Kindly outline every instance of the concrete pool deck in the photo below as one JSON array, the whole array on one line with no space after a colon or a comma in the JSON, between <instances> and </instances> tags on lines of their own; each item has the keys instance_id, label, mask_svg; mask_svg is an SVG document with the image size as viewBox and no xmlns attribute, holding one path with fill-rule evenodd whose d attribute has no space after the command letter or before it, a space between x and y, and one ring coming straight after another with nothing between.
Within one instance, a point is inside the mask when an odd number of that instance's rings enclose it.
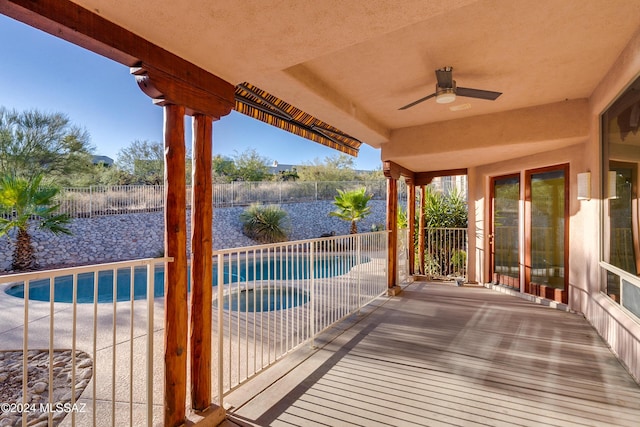
<instances>
[{"instance_id":1,"label":"concrete pool deck","mask_svg":"<svg viewBox=\"0 0 640 427\"><path fill-rule=\"evenodd\" d=\"M113 319L114 309L113 304L99 303L95 309L93 304L78 304L74 315L73 304L57 303L53 304L53 349L71 349L73 344L73 321L76 317L76 349L87 353L92 357L94 369L91 380L77 402L87 405L86 410L75 414L75 425L92 425L94 417L93 398L95 394L95 417L97 425L112 425L112 396L116 395L115 404L116 410L115 425L129 424L129 407L130 385L132 390L135 425L146 425L146 392L147 300L136 300L133 305L133 332L131 328L131 302L119 302L116 308L115 336ZM0 285L0 350L22 350L24 329L24 299L7 295L4 290L7 285ZM49 349L51 318L51 306L49 302L29 301L28 322L28 349ZM163 298L155 298L154 303L153 363L156 368L163 366ZM153 377L154 425L162 421L162 369L155 369ZM68 414L60 425L72 425L72 416ZM115 348L115 378L112 372ZM131 366L135 372L133 378L129 375ZM96 319L94 348L94 314Z\"/></svg>"}]
</instances>

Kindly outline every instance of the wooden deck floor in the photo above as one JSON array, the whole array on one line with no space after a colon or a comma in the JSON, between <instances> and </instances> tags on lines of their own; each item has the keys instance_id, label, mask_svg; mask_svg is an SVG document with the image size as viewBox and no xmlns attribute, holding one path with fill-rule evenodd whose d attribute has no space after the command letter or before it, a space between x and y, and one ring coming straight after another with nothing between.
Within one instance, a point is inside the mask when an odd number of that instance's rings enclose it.
<instances>
[{"instance_id":1,"label":"wooden deck floor","mask_svg":"<svg viewBox=\"0 0 640 427\"><path fill-rule=\"evenodd\" d=\"M456 287L443 284L413 283L398 297L383 299L365 315L336 329L317 351L302 349L251 383L230 395L226 401L234 406L229 411L230 425L279 426L543 426L640 426L640 388L627 373L597 334L581 316L552 309L480 287Z\"/></svg>"}]
</instances>

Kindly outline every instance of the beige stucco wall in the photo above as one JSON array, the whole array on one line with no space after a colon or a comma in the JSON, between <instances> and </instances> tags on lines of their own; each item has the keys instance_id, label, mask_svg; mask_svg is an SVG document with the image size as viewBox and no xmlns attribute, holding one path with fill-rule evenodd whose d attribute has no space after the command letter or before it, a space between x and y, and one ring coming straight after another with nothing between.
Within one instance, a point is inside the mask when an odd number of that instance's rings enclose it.
<instances>
[{"instance_id":1,"label":"beige stucco wall","mask_svg":"<svg viewBox=\"0 0 640 427\"><path fill-rule=\"evenodd\" d=\"M383 144L381 156L383 160L390 160L416 172L448 169L465 168L549 151L583 142L589 133L589 108L587 99L577 99L498 113L465 118L394 130L389 143Z\"/></svg>"},{"instance_id":2,"label":"beige stucco wall","mask_svg":"<svg viewBox=\"0 0 640 427\"><path fill-rule=\"evenodd\" d=\"M600 250L600 211L603 204L601 198L600 115L607 107L640 73L640 31L631 41L614 66L601 82L588 101L588 135L570 146L563 146L540 153L503 161L483 164L469 169L469 186L470 214L469 235L470 246L469 261L471 278L483 282L489 280L489 264L487 236L489 212L489 189L491 177L522 172L522 183L525 170L566 163L570 164L570 174L569 301L569 308L585 315L611 347L613 351L636 379L640 380L640 323L624 311L601 291ZM591 200L577 200L577 173L591 172ZM545 147L550 147L554 138L552 135L538 142Z\"/></svg>"},{"instance_id":3,"label":"beige stucco wall","mask_svg":"<svg viewBox=\"0 0 640 427\"><path fill-rule=\"evenodd\" d=\"M589 290L588 296L582 296L573 303L596 328L636 379L640 381L640 323L629 315L622 311L618 305L600 291L599 254L599 247L589 248L585 261L591 266L585 287ZM589 100L591 133L587 145L587 162L594 172L593 186L599 195L601 186L600 151L600 115L622 91L640 75L640 29L631 40L609 72L601 81ZM602 201L596 197L589 204L590 223L595 225L599 224L599 217Z\"/></svg>"}]
</instances>

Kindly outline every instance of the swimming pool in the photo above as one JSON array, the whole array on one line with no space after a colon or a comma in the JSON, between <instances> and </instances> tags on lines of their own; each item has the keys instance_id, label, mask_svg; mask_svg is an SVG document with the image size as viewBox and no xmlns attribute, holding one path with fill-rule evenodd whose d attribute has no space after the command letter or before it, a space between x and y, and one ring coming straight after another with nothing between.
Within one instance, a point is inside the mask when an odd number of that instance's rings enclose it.
<instances>
[{"instance_id":1,"label":"swimming pool","mask_svg":"<svg viewBox=\"0 0 640 427\"><path fill-rule=\"evenodd\" d=\"M247 312L265 312L292 308L301 305L306 304L308 300L308 296L307 292L295 288L277 286L279 287L258 287L251 289L234 290L231 294L224 297L223 304L224 309L228 310L230 306L232 311ZM217 307L217 301L214 301L214 307Z\"/></svg>"},{"instance_id":2,"label":"swimming pool","mask_svg":"<svg viewBox=\"0 0 640 427\"><path fill-rule=\"evenodd\" d=\"M308 256L297 256L295 257L283 257L261 261L258 257L255 263L244 260L230 259L225 262L223 273L223 284L247 282L258 280L290 280L309 279L311 270ZM354 254L317 257L314 262L313 270L315 278L325 278L346 274L358 261ZM114 302L114 272L110 270L98 272L97 289L97 303ZM73 276L57 276L54 281L54 302L73 303ZM76 292L78 303L94 303L94 273L80 273L78 277L78 284ZM116 301L131 301L131 270L127 268L116 271ZM133 298L137 300L147 298L147 267L139 267L133 269ZM31 281L29 288L29 300L50 302L50 279ZM156 268L154 275L154 297L162 297L164 293L164 269ZM24 299L24 284L15 284L8 287L5 291L8 295ZM213 266L213 286L217 286L218 265ZM361 257L360 263L370 261L365 257Z\"/></svg>"}]
</instances>

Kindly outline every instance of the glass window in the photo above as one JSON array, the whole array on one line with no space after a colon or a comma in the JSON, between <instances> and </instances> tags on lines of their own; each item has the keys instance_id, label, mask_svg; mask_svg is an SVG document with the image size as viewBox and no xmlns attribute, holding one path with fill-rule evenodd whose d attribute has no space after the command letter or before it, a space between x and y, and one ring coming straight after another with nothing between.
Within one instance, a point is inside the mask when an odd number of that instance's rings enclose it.
<instances>
[{"instance_id":1,"label":"glass window","mask_svg":"<svg viewBox=\"0 0 640 427\"><path fill-rule=\"evenodd\" d=\"M493 206L493 233L492 237L493 247L493 278L494 282L517 288L519 288L520 265L519 254L519 213L520 183L519 176L495 178L493 191L494 195Z\"/></svg>"},{"instance_id":2,"label":"glass window","mask_svg":"<svg viewBox=\"0 0 640 427\"><path fill-rule=\"evenodd\" d=\"M640 258L638 230L640 223L638 212L638 165L640 161L640 77L612 104L602 117L603 145L603 180L602 184L604 205L602 220L603 238L603 261L628 273L633 276L637 276L640 269ZM614 301L621 303L621 276L606 270L605 291ZM629 290L629 296L633 295Z\"/></svg>"},{"instance_id":3,"label":"glass window","mask_svg":"<svg viewBox=\"0 0 640 427\"><path fill-rule=\"evenodd\" d=\"M562 169L531 174L530 188L531 194L531 283L564 290L565 284L565 171Z\"/></svg>"}]
</instances>

